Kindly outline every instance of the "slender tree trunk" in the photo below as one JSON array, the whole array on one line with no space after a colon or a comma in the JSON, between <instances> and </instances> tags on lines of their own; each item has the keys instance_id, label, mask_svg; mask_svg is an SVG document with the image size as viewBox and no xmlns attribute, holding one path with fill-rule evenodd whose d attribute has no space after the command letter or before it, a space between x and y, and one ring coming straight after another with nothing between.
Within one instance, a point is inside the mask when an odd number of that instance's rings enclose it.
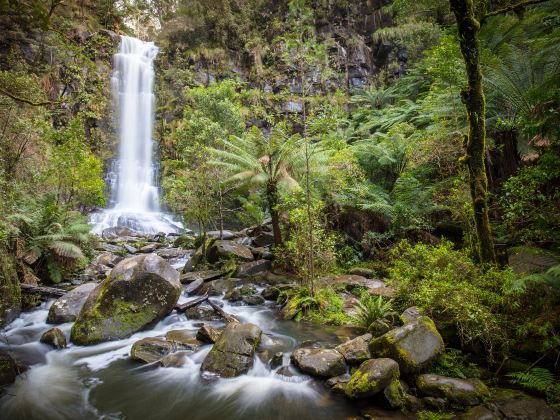
<instances>
[{"instance_id":1,"label":"slender tree trunk","mask_svg":"<svg viewBox=\"0 0 560 420\"><path fill-rule=\"evenodd\" d=\"M485 123L485 100L482 82L482 76L480 64L480 49L478 35L480 24L475 17L474 12L473 0L450 0L450 5L457 22L460 45L465 64L468 81L467 87L461 92L462 100L466 107L469 124L469 134L464 139L465 155L461 160L467 165L469 173L469 181L477 233L479 258L481 262L495 263L496 259L488 212L488 183L485 165L486 132Z\"/></svg>"},{"instance_id":2,"label":"slender tree trunk","mask_svg":"<svg viewBox=\"0 0 560 420\"><path fill-rule=\"evenodd\" d=\"M280 245L282 242L282 236L280 228L279 214L277 209L278 201L279 203L278 196L277 185L270 181L267 185L267 198L270 215L271 215L274 240L275 245Z\"/></svg>"}]
</instances>

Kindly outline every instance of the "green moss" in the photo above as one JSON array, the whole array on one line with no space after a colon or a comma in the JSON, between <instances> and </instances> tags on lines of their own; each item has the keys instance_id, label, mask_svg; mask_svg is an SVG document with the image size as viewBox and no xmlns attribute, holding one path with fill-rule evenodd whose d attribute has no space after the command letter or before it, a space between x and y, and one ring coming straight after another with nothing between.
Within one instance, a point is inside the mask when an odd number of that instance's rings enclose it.
<instances>
[{"instance_id":1,"label":"green moss","mask_svg":"<svg viewBox=\"0 0 560 420\"><path fill-rule=\"evenodd\" d=\"M357 398L365 394L372 388L372 384L369 380L367 374L357 370L352 376L346 386L345 391L347 396L351 398Z\"/></svg>"},{"instance_id":2,"label":"green moss","mask_svg":"<svg viewBox=\"0 0 560 420\"><path fill-rule=\"evenodd\" d=\"M9 256L5 249L0 248L0 325L3 325L10 313L16 313L20 311L22 306L22 300L21 291L15 266L15 262Z\"/></svg>"},{"instance_id":3,"label":"green moss","mask_svg":"<svg viewBox=\"0 0 560 420\"><path fill-rule=\"evenodd\" d=\"M394 380L384 389L384 394L387 400L392 408L400 408L405 406L407 401L405 392L399 380Z\"/></svg>"}]
</instances>

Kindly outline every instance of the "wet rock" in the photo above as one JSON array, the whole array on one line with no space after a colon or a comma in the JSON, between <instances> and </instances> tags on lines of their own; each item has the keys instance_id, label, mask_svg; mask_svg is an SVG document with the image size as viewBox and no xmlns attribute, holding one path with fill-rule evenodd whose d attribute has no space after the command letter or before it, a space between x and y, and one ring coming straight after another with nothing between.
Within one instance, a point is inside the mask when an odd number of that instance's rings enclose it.
<instances>
[{"instance_id":1,"label":"wet rock","mask_svg":"<svg viewBox=\"0 0 560 420\"><path fill-rule=\"evenodd\" d=\"M213 244L207 251L207 259L211 264L221 259L233 259L247 262L255 260L249 247L238 244L232 241L222 240L216 240Z\"/></svg>"},{"instance_id":2,"label":"wet rock","mask_svg":"<svg viewBox=\"0 0 560 420\"><path fill-rule=\"evenodd\" d=\"M376 274L374 270L362 267L357 267L350 270L349 270L347 274L351 275L355 275L365 277L366 279L370 279L375 278Z\"/></svg>"},{"instance_id":3,"label":"wet rock","mask_svg":"<svg viewBox=\"0 0 560 420\"><path fill-rule=\"evenodd\" d=\"M276 301L278 298L280 293L280 289L278 287L272 286L268 286L270 287L266 287L261 293L261 295L265 300Z\"/></svg>"},{"instance_id":4,"label":"wet rock","mask_svg":"<svg viewBox=\"0 0 560 420\"><path fill-rule=\"evenodd\" d=\"M466 412L456 417L456 419L465 420L498 420L503 418L500 415L494 411L484 406L481 405L473 407ZM439 411L443 411L443 407L445 407L445 401L442 399L436 399L444 402L442 409L438 409ZM422 400L427 402L428 398L433 398L431 397L427 397ZM514 419L518 419L520 417L513 417Z\"/></svg>"},{"instance_id":5,"label":"wet rock","mask_svg":"<svg viewBox=\"0 0 560 420\"><path fill-rule=\"evenodd\" d=\"M260 305L265 303L265 301L263 297L258 295L252 295L248 296L243 296L242 301L248 305L253 306Z\"/></svg>"},{"instance_id":6,"label":"wet rock","mask_svg":"<svg viewBox=\"0 0 560 420\"><path fill-rule=\"evenodd\" d=\"M201 305L197 305L197 306L187 309L185 313L188 319L199 320L209 321L220 320L219 316L212 308L205 306Z\"/></svg>"},{"instance_id":7,"label":"wet rock","mask_svg":"<svg viewBox=\"0 0 560 420\"><path fill-rule=\"evenodd\" d=\"M144 363L152 363L173 352L178 350L181 346L174 342L158 338L151 337L149 338L145 338L135 342L131 349L131 358L134 360L140 361Z\"/></svg>"},{"instance_id":8,"label":"wet rock","mask_svg":"<svg viewBox=\"0 0 560 420\"><path fill-rule=\"evenodd\" d=\"M203 271L190 272L181 274L180 278L180 282L186 284L196 281L194 280L202 279L204 282L214 280L226 275L226 272L221 270L207 270Z\"/></svg>"},{"instance_id":9,"label":"wet rock","mask_svg":"<svg viewBox=\"0 0 560 420\"><path fill-rule=\"evenodd\" d=\"M282 365L283 361L283 353L281 352L276 352L271 358L269 362L269 365L271 369L274 369Z\"/></svg>"},{"instance_id":10,"label":"wet rock","mask_svg":"<svg viewBox=\"0 0 560 420\"><path fill-rule=\"evenodd\" d=\"M40 339L40 343L46 344L56 349L66 348L67 344L64 334L60 329L55 327L50 329L44 333L42 335Z\"/></svg>"},{"instance_id":11,"label":"wet rock","mask_svg":"<svg viewBox=\"0 0 560 420\"><path fill-rule=\"evenodd\" d=\"M203 362L201 370L213 373L225 378L238 376L247 372L252 367L255 350L260 341L262 332L260 328L253 324L243 324L234 322L228 324L223 332Z\"/></svg>"},{"instance_id":12,"label":"wet rock","mask_svg":"<svg viewBox=\"0 0 560 420\"><path fill-rule=\"evenodd\" d=\"M239 265L235 274L239 277L248 277L266 273L271 267L271 262L268 260L256 260L258 261L249 262Z\"/></svg>"},{"instance_id":13,"label":"wet rock","mask_svg":"<svg viewBox=\"0 0 560 420\"><path fill-rule=\"evenodd\" d=\"M259 247L263 247L270 246L274 244L274 237L272 233L266 232L262 232L257 236L253 238L253 245L258 248Z\"/></svg>"},{"instance_id":14,"label":"wet rock","mask_svg":"<svg viewBox=\"0 0 560 420\"><path fill-rule=\"evenodd\" d=\"M110 253L115 254L122 254L126 251L125 250L123 247L111 244L105 243L102 244L102 249Z\"/></svg>"},{"instance_id":15,"label":"wet rock","mask_svg":"<svg viewBox=\"0 0 560 420\"><path fill-rule=\"evenodd\" d=\"M296 375L291 369L289 366L282 366L281 368L277 370L276 374L290 378L289 377L297 376Z\"/></svg>"},{"instance_id":16,"label":"wet rock","mask_svg":"<svg viewBox=\"0 0 560 420\"><path fill-rule=\"evenodd\" d=\"M348 341L334 348L343 355L347 364L359 364L371 358L371 355L368 346L369 342L372 338L372 334L366 334Z\"/></svg>"},{"instance_id":17,"label":"wet rock","mask_svg":"<svg viewBox=\"0 0 560 420\"><path fill-rule=\"evenodd\" d=\"M167 341L171 341L183 345L192 350L197 350L201 344L199 340L195 336L194 331L183 329L185 330L172 330L167 332L165 338Z\"/></svg>"},{"instance_id":18,"label":"wet rock","mask_svg":"<svg viewBox=\"0 0 560 420\"><path fill-rule=\"evenodd\" d=\"M495 395L494 404L499 413L506 419L519 420L560 420L560 415L549 407L544 400L529 396L520 391L508 390L498 390Z\"/></svg>"},{"instance_id":19,"label":"wet rock","mask_svg":"<svg viewBox=\"0 0 560 420\"><path fill-rule=\"evenodd\" d=\"M16 363L10 355L5 352L0 351L0 388L8 385L14 382L18 373L18 369Z\"/></svg>"},{"instance_id":20,"label":"wet rock","mask_svg":"<svg viewBox=\"0 0 560 420\"><path fill-rule=\"evenodd\" d=\"M224 329L218 329L214 328L207 324L203 324L197 332L196 337L199 341L210 344L214 344L218 340L222 333Z\"/></svg>"},{"instance_id":21,"label":"wet rock","mask_svg":"<svg viewBox=\"0 0 560 420\"><path fill-rule=\"evenodd\" d=\"M157 242L152 242L154 243L150 243L144 246L139 249L138 250L139 253L152 253L163 246L163 245Z\"/></svg>"},{"instance_id":22,"label":"wet rock","mask_svg":"<svg viewBox=\"0 0 560 420\"><path fill-rule=\"evenodd\" d=\"M237 235L232 232L228 230L223 230L221 235L220 236L220 231L210 231L206 233L207 237L215 239L230 240L236 238Z\"/></svg>"},{"instance_id":23,"label":"wet rock","mask_svg":"<svg viewBox=\"0 0 560 420\"><path fill-rule=\"evenodd\" d=\"M340 375L346 372L346 365L344 361L344 357L337 351L332 349L312 348L302 348L294 351L291 356L292 362L303 372L313 376L324 377L330 377Z\"/></svg>"},{"instance_id":24,"label":"wet rock","mask_svg":"<svg viewBox=\"0 0 560 420\"><path fill-rule=\"evenodd\" d=\"M258 291L254 286L250 285L245 285L231 290L225 294L224 299L233 302L237 302L243 300L243 298L254 294Z\"/></svg>"},{"instance_id":25,"label":"wet rock","mask_svg":"<svg viewBox=\"0 0 560 420\"><path fill-rule=\"evenodd\" d=\"M252 252L255 257L255 259L260 259L273 260L274 256L270 249L266 247L257 247L252 249Z\"/></svg>"},{"instance_id":26,"label":"wet rock","mask_svg":"<svg viewBox=\"0 0 560 420\"><path fill-rule=\"evenodd\" d=\"M370 326L368 330L371 332L372 336L376 338L380 337L390 331L391 327L387 321L382 319L376 319Z\"/></svg>"},{"instance_id":27,"label":"wet rock","mask_svg":"<svg viewBox=\"0 0 560 420\"><path fill-rule=\"evenodd\" d=\"M399 366L394 360L386 358L372 359L362 363L358 369L354 372L345 388L346 396L350 398L361 398L373 396L386 388L390 383L399 378Z\"/></svg>"},{"instance_id":28,"label":"wet rock","mask_svg":"<svg viewBox=\"0 0 560 420\"><path fill-rule=\"evenodd\" d=\"M423 316L418 307L414 306L413 307L407 308L401 315L401 319L404 324L405 324L417 321L419 318Z\"/></svg>"},{"instance_id":29,"label":"wet rock","mask_svg":"<svg viewBox=\"0 0 560 420\"><path fill-rule=\"evenodd\" d=\"M189 252L189 251L182 248L168 248L164 249L160 249L156 251L157 255L165 259L171 259L184 258Z\"/></svg>"},{"instance_id":30,"label":"wet rock","mask_svg":"<svg viewBox=\"0 0 560 420\"><path fill-rule=\"evenodd\" d=\"M186 286L185 285L184 292L188 295L195 294L199 292L202 288L204 284L204 279L200 278L198 278Z\"/></svg>"},{"instance_id":31,"label":"wet rock","mask_svg":"<svg viewBox=\"0 0 560 420\"><path fill-rule=\"evenodd\" d=\"M181 293L181 286L178 272L167 262L154 254L146 254L129 258L122 261L113 269L109 277L95 288L89 295L81 310L71 331L71 340L75 343L81 345L89 345L105 341L125 338L153 323L158 321L172 311Z\"/></svg>"},{"instance_id":32,"label":"wet rock","mask_svg":"<svg viewBox=\"0 0 560 420\"><path fill-rule=\"evenodd\" d=\"M422 397L422 402L428 407L430 407L439 411L443 411L445 408L447 404L445 400L446 399L441 398L431 397L424 397L423 399Z\"/></svg>"},{"instance_id":33,"label":"wet rock","mask_svg":"<svg viewBox=\"0 0 560 420\"><path fill-rule=\"evenodd\" d=\"M163 367L179 367L183 366L186 362L188 358L189 352L183 351L179 351L174 353L169 354L161 358L158 363Z\"/></svg>"},{"instance_id":34,"label":"wet rock","mask_svg":"<svg viewBox=\"0 0 560 420\"><path fill-rule=\"evenodd\" d=\"M122 260L122 257L109 252L103 252L100 254L93 260L92 261L90 265L97 266L106 266L111 268L115 266L116 264Z\"/></svg>"},{"instance_id":35,"label":"wet rock","mask_svg":"<svg viewBox=\"0 0 560 420\"><path fill-rule=\"evenodd\" d=\"M47 323L54 324L60 324L75 321L79 313L92 290L98 285L95 283L86 283L75 288L58 299L51 305L47 318Z\"/></svg>"},{"instance_id":36,"label":"wet rock","mask_svg":"<svg viewBox=\"0 0 560 420\"><path fill-rule=\"evenodd\" d=\"M422 374L417 379L417 387L425 395L438 398L444 398L453 403L465 406L473 406L482 403L484 399L489 396L489 391L485 384L478 379L461 379L453 378L432 374Z\"/></svg>"},{"instance_id":37,"label":"wet rock","mask_svg":"<svg viewBox=\"0 0 560 420\"><path fill-rule=\"evenodd\" d=\"M350 375L346 373L345 374L339 375L331 378L326 381L327 386L329 386L331 390L332 391L336 393L343 394L345 394L345 389L346 385L350 379Z\"/></svg>"},{"instance_id":38,"label":"wet rock","mask_svg":"<svg viewBox=\"0 0 560 420\"><path fill-rule=\"evenodd\" d=\"M395 409L400 408L404 408L407 403L407 394L399 380L393 380L383 391L385 397L391 407Z\"/></svg>"},{"instance_id":39,"label":"wet rock","mask_svg":"<svg viewBox=\"0 0 560 420\"><path fill-rule=\"evenodd\" d=\"M419 372L427 366L443 351L444 347L443 341L432 320L427 317L421 317L416 321L394 329L379 337L372 340L369 346L371 354L377 357L388 357L394 359L399 365L401 372L408 374Z\"/></svg>"},{"instance_id":40,"label":"wet rock","mask_svg":"<svg viewBox=\"0 0 560 420\"><path fill-rule=\"evenodd\" d=\"M135 236L136 232L128 228L124 227L111 227L103 230L101 234L101 237L106 240L111 239L115 239L126 236Z\"/></svg>"}]
</instances>

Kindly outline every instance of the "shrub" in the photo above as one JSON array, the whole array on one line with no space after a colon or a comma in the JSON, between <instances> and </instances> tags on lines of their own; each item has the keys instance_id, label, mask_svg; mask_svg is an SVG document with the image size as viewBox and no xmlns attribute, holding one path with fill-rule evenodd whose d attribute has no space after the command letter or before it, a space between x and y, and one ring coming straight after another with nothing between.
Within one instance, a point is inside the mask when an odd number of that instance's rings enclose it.
<instances>
[{"instance_id":1,"label":"shrub","mask_svg":"<svg viewBox=\"0 0 560 420\"><path fill-rule=\"evenodd\" d=\"M463 345L474 342L483 344L491 359L496 351L505 349L508 343L504 308L509 298L507 291L514 278L514 274L508 269L502 271L495 268L484 269L476 264L462 251L453 250L450 242L444 242L436 246L424 244L411 245L404 240L391 252L396 261L390 270L390 283L398 289L398 299L406 306L417 305L441 326L452 326L456 328L458 337Z\"/></svg>"},{"instance_id":2,"label":"shrub","mask_svg":"<svg viewBox=\"0 0 560 420\"><path fill-rule=\"evenodd\" d=\"M451 348L447 348L438 358L432 370L433 373L444 376L455 377L464 379L473 378L479 378L481 373L477 365L469 361L468 356L459 350Z\"/></svg>"},{"instance_id":3,"label":"shrub","mask_svg":"<svg viewBox=\"0 0 560 420\"><path fill-rule=\"evenodd\" d=\"M322 324L337 325L347 323L352 320L344 311L344 302L331 287L320 288L313 296L307 287L300 287L302 288L281 293L279 300L287 300L286 304L282 311L285 318L293 319L299 321L303 319Z\"/></svg>"},{"instance_id":4,"label":"shrub","mask_svg":"<svg viewBox=\"0 0 560 420\"><path fill-rule=\"evenodd\" d=\"M369 330L370 326L378 319L383 319L393 309L392 300L384 298L383 296L373 296L367 292L362 293L360 300L357 305L358 312L355 318L356 324L364 329Z\"/></svg>"}]
</instances>

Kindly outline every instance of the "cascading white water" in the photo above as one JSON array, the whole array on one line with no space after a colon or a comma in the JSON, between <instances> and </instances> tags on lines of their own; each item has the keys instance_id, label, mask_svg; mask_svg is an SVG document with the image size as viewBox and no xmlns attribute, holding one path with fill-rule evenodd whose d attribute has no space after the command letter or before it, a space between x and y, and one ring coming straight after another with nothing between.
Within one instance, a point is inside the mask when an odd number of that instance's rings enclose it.
<instances>
[{"instance_id":1,"label":"cascading white water","mask_svg":"<svg viewBox=\"0 0 560 420\"><path fill-rule=\"evenodd\" d=\"M159 194L157 183L157 166L153 161L153 130L155 97L153 93L154 73L153 62L159 50L152 42L145 42L132 37L122 36L119 50L114 56L114 69L112 79L119 140L119 153L109 176L111 188L111 208L92 215L91 221L95 226L94 233L100 233L108 227L128 227L141 233L170 232L177 231L181 226L170 217L160 211Z\"/></svg>"}]
</instances>

